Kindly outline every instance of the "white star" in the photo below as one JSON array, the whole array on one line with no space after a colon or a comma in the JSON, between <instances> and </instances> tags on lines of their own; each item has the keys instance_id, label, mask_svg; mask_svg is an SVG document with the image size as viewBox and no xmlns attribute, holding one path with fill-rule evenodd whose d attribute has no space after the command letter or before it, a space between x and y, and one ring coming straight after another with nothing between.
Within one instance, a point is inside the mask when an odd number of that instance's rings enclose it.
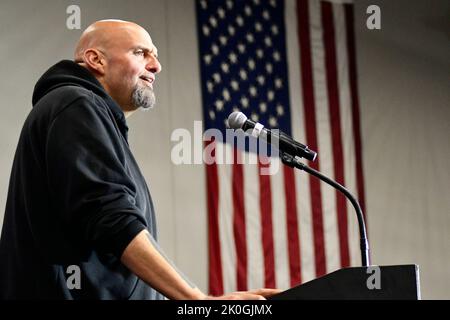
<instances>
[{"instance_id":1,"label":"white star","mask_svg":"<svg viewBox=\"0 0 450 320\"><path fill-rule=\"evenodd\" d=\"M230 25L229 27L228 25L228 31L231 36L233 36L235 33L235 28L234 27Z\"/></svg>"},{"instance_id":2,"label":"white star","mask_svg":"<svg viewBox=\"0 0 450 320\"><path fill-rule=\"evenodd\" d=\"M249 104L248 97L247 99L244 95L240 100L241 104L243 107L243 108L247 108Z\"/></svg>"},{"instance_id":3,"label":"white star","mask_svg":"<svg viewBox=\"0 0 450 320\"><path fill-rule=\"evenodd\" d=\"M230 61L232 64L236 64L237 62L237 55L233 52L231 52L228 57Z\"/></svg>"},{"instance_id":4,"label":"white star","mask_svg":"<svg viewBox=\"0 0 450 320\"><path fill-rule=\"evenodd\" d=\"M213 110L210 110L209 112L209 116L211 120L215 120L215 114Z\"/></svg>"},{"instance_id":5,"label":"white star","mask_svg":"<svg viewBox=\"0 0 450 320\"><path fill-rule=\"evenodd\" d=\"M232 108L233 112L236 111L240 111L240 110L237 106L233 106Z\"/></svg>"},{"instance_id":6,"label":"white star","mask_svg":"<svg viewBox=\"0 0 450 320\"><path fill-rule=\"evenodd\" d=\"M207 89L209 93L212 93L213 92L214 84L210 81L208 79L207 84Z\"/></svg>"},{"instance_id":7,"label":"white star","mask_svg":"<svg viewBox=\"0 0 450 320\"><path fill-rule=\"evenodd\" d=\"M247 80L247 72L243 69L242 68L239 72L240 78L243 80Z\"/></svg>"},{"instance_id":8,"label":"white star","mask_svg":"<svg viewBox=\"0 0 450 320\"><path fill-rule=\"evenodd\" d=\"M253 112L252 111L251 118L254 122L258 122L259 121L259 117L258 114L257 114Z\"/></svg>"},{"instance_id":9,"label":"white star","mask_svg":"<svg viewBox=\"0 0 450 320\"><path fill-rule=\"evenodd\" d=\"M256 54L259 59L262 59L264 56L264 51L261 49L259 48L256 50Z\"/></svg>"},{"instance_id":10,"label":"white star","mask_svg":"<svg viewBox=\"0 0 450 320\"><path fill-rule=\"evenodd\" d=\"M257 95L257 91L256 87L252 86L250 86L249 91L249 92L252 97L256 97Z\"/></svg>"},{"instance_id":11,"label":"white star","mask_svg":"<svg viewBox=\"0 0 450 320\"><path fill-rule=\"evenodd\" d=\"M246 5L244 9L244 11L247 16L251 16L252 12L251 8L247 5Z\"/></svg>"},{"instance_id":12,"label":"white star","mask_svg":"<svg viewBox=\"0 0 450 320\"><path fill-rule=\"evenodd\" d=\"M263 75L259 75L258 77L257 75L257 81L261 86L265 84L265 77Z\"/></svg>"},{"instance_id":13,"label":"white star","mask_svg":"<svg viewBox=\"0 0 450 320\"><path fill-rule=\"evenodd\" d=\"M271 74L273 72L273 68L272 64L268 63L266 65L266 69L267 73Z\"/></svg>"},{"instance_id":14,"label":"white star","mask_svg":"<svg viewBox=\"0 0 450 320\"><path fill-rule=\"evenodd\" d=\"M255 5L259 5L260 4L260 0L253 0L253 1Z\"/></svg>"},{"instance_id":15,"label":"white star","mask_svg":"<svg viewBox=\"0 0 450 320\"><path fill-rule=\"evenodd\" d=\"M282 79L278 78L276 78L274 82L275 87L278 89L282 88L283 86L283 84Z\"/></svg>"},{"instance_id":16,"label":"white star","mask_svg":"<svg viewBox=\"0 0 450 320\"><path fill-rule=\"evenodd\" d=\"M266 10L264 10L263 13L263 17L265 20L269 20L270 19L270 15L268 11Z\"/></svg>"},{"instance_id":17,"label":"white star","mask_svg":"<svg viewBox=\"0 0 450 320\"><path fill-rule=\"evenodd\" d=\"M200 1L201 6L203 10L207 9L207 1L205 0L201 0L203 1Z\"/></svg>"},{"instance_id":18,"label":"white star","mask_svg":"<svg viewBox=\"0 0 450 320\"><path fill-rule=\"evenodd\" d=\"M272 45L272 41L270 37L266 36L264 40L264 41L266 45L266 46L271 47Z\"/></svg>"},{"instance_id":19,"label":"white star","mask_svg":"<svg viewBox=\"0 0 450 320\"><path fill-rule=\"evenodd\" d=\"M204 57L204 61L206 65L210 65L212 58L212 56L208 54L207 53Z\"/></svg>"},{"instance_id":20,"label":"white star","mask_svg":"<svg viewBox=\"0 0 450 320\"><path fill-rule=\"evenodd\" d=\"M219 35L219 42L224 46L226 45L228 40L225 36L221 35L220 37Z\"/></svg>"},{"instance_id":21,"label":"white star","mask_svg":"<svg viewBox=\"0 0 450 320\"><path fill-rule=\"evenodd\" d=\"M274 35L278 35L279 31L277 26L276 25L272 25L271 30Z\"/></svg>"},{"instance_id":22,"label":"white star","mask_svg":"<svg viewBox=\"0 0 450 320\"><path fill-rule=\"evenodd\" d=\"M223 110L224 102L220 100L218 100L215 102L216 108L217 111L221 111Z\"/></svg>"},{"instance_id":23,"label":"white star","mask_svg":"<svg viewBox=\"0 0 450 320\"><path fill-rule=\"evenodd\" d=\"M244 22L243 18L241 18L243 17L239 15L238 17L237 15L236 22L241 28L243 26Z\"/></svg>"},{"instance_id":24,"label":"white star","mask_svg":"<svg viewBox=\"0 0 450 320\"><path fill-rule=\"evenodd\" d=\"M226 5L228 9L232 9L233 7L233 1L229 0L227 0Z\"/></svg>"},{"instance_id":25,"label":"white star","mask_svg":"<svg viewBox=\"0 0 450 320\"><path fill-rule=\"evenodd\" d=\"M265 102L261 102L259 106L260 111L261 113L265 113L267 110L267 104Z\"/></svg>"},{"instance_id":26,"label":"white star","mask_svg":"<svg viewBox=\"0 0 450 320\"><path fill-rule=\"evenodd\" d=\"M234 80L233 79L230 83L232 88L234 91L238 91L239 89L239 85L238 81Z\"/></svg>"},{"instance_id":27,"label":"white star","mask_svg":"<svg viewBox=\"0 0 450 320\"><path fill-rule=\"evenodd\" d=\"M246 38L249 43L253 43L254 42L254 38L253 34L249 33L246 35Z\"/></svg>"},{"instance_id":28,"label":"white star","mask_svg":"<svg viewBox=\"0 0 450 320\"><path fill-rule=\"evenodd\" d=\"M229 65L223 62L221 65L221 68L224 73L229 73Z\"/></svg>"},{"instance_id":29,"label":"white star","mask_svg":"<svg viewBox=\"0 0 450 320\"><path fill-rule=\"evenodd\" d=\"M219 51L219 47L214 43L211 47L211 50L214 55L218 55Z\"/></svg>"},{"instance_id":30,"label":"white star","mask_svg":"<svg viewBox=\"0 0 450 320\"><path fill-rule=\"evenodd\" d=\"M273 101L275 96L275 95L274 91L270 90L267 92L267 97L269 101Z\"/></svg>"},{"instance_id":31,"label":"white star","mask_svg":"<svg viewBox=\"0 0 450 320\"><path fill-rule=\"evenodd\" d=\"M245 53L246 48L244 44L240 43L239 43L237 47L239 52L242 54Z\"/></svg>"},{"instance_id":32,"label":"white star","mask_svg":"<svg viewBox=\"0 0 450 320\"><path fill-rule=\"evenodd\" d=\"M248 66L250 70L254 70L255 68L255 61L253 59L249 59L248 62Z\"/></svg>"},{"instance_id":33,"label":"white star","mask_svg":"<svg viewBox=\"0 0 450 320\"><path fill-rule=\"evenodd\" d=\"M231 97L229 92L228 89L225 88L222 92L222 95L225 101L229 101Z\"/></svg>"},{"instance_id":34,"label":"white star","mask_svg":"<svg viewBox=\"0 0 450 320\"><path fill-rule=\"evenodd\" d=\"M210 32L209 27L205 25L203 25L202 29L204 36L209 36Z\"/></svg>"},{"instance_id":35,"label":"white star","mask_svg":"<svg viewBox=\"0 0 450 320\"><path fill-rule=\"evenodd\" d=\"M211 16L209 20L210 23L214 28L217 27L217 19L213 16Z\"/></svg>"},{"instance_id":36,"label":"white star","mask_svg":"<svg viewBox=\"0 0 450 320\"><path fill-rule=\"evenodd\" d=\"M281 60L281 57L279 52L278 51L274 51L273 56L274 60L278 62Z\"/></svg>"},{"instance_id":37,"label":"white star","mask_svg":"<svg viewBox=\"0 0 450 320\"><path fill-rule=\"evenodd\" d=\"M275 117L271 116L269 118L269 124L273 129L273 127L277 127L277 119Z\"/></svg>"},{"instance_id":38,"label":"white star","mask_svg":"<svg viewBox=\"0 0 450 320\"><path fill-rule=\"evenodd\" d=\"M277 111L278 116L283 116L284 114L284 109L282 105L278 104L276 108L276 113Z\"/></svg>"},{"instance_id":39,"label":"white star","mask_svg":"<svg viewBox=\"0 0 450 320\"><path fill-rule=\"evenodd\" d=\"M219 73L214 73L212 76L214 80L214 82L218 83L218 85L221 81L221 77Z\"/></svg>"},{"instance_id":40,"label":"white star","mask_svg":"<svg viewBox=\"0 0 450 320\"><path fill-rule=\"evenodd\" d=\"M261 23L257 22L255 24L255 29L257 32L261 32L262 31L262 27Z\"/></svg>"},{"instance_id":41,"label":"white star","mask_svg":"<svg viewBox=\"0 0 450 320\"><path fill-rule=\"evenodd\" d=\"M223 19L225 16L225 12L223 8L221 7L219 7L218 10L218 12L217 12L220 18Z\"/></svg>"},{"instance_id":42,"label":"white star","mask_svg":"<svg viewBox=\"0 0 450 320\"><path fill-rule=\"evenodd\" d=\"M270 0L270 5L274 7L276 7L276 1L274 0Z\"/></svg>"}]
</instances>

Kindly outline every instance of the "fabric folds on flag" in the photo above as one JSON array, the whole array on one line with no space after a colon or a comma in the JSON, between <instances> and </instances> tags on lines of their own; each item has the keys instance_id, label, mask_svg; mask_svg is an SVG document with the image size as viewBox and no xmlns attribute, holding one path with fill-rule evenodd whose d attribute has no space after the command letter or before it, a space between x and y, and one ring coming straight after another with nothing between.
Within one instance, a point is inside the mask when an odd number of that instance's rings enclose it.
<instances>
[{"instance_id":1,"label":"fabric folds on flag","mask_svg":"<svg viewBox=\"0 0 450 320\"><path fill-rule=\"evenodd\" d=\"M309 165L346 186L357 195L364 209L364 198L356 73L352 4L313 0L284 1L280 0L232 0L216 1L196 0L204 124L206 132L211 129L220 130L221 136L212 138L205 145L213 161L206 163L209 249L209 293L216 295L228 292L265 287L289 288L337 269L360 263L357 223L352 209L343 196L314 178L283 165L275 154L269 159L248 147L238 148L227 139L226 120L231 112L238 110L268 128L281 130L319 153L318 159Z\"/></svg>"}]
</instances>

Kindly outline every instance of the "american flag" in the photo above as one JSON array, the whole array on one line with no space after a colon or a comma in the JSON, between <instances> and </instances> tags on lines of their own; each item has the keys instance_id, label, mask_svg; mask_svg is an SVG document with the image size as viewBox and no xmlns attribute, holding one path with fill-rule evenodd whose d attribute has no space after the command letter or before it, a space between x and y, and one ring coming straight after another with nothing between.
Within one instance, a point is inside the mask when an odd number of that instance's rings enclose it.
<instances>
[{"instance_id":1,"label":"american flag","mask_svg":"<svg viewBox=\"0 0 450 320\"><path fill-rule=\"evenodd\" d=\"M238 110L269 128L280 129L319 153L318 159L309 165L350 188L358 195L364 210L363 185L353 29L353 5L348 3L311 0L284 1L280 0L196 0L201 74L204 129L220 129L225 137L226 119L231 112ZM223 154L231 154L232 163L211 163L206 165L208 210L209 258L209 293L213 294L264 287L289 288L337 269L360 263L356 218L345 198L329 187L323 185L315 178L282 165L278 157L272 156L269 163L247 161L252 157L261 157L249 151L236 148L224 140L216 139L205 144L214 159ZM267 176L262 170L272 167L276 173ZM241 158L248 160L239 164Z\"/></svg>"}]
</instances>

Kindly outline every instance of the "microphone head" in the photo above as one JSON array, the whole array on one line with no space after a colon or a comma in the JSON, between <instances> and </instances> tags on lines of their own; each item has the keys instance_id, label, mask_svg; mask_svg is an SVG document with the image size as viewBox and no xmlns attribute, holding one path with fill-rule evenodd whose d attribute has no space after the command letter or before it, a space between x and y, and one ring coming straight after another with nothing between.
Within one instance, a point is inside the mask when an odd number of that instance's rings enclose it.
<instances>
[{"instance_id":1,"label":"microphone head","mask_svg":"<svg viewBox=\"0 0 450 320\"><path fill-rule=\"evenodd\" d=\"M231 129L241 129L248 118L242 112L236 111L230 114L228 118L228 124Z\"/></svg>"}]
</instances>

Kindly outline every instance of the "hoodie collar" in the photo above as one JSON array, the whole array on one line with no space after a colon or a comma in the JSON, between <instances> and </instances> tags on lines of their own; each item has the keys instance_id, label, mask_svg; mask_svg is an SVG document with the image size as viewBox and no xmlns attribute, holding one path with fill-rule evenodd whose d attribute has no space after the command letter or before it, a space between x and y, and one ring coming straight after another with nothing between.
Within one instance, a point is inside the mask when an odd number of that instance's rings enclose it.
<instances>
[{"instance_id":1,"label":"hoodie collar","mask_svg":"<svg viewBox=\"0 0 450 320\"><path fill-rule=\"evenodd\" d=\"M32 99L32 104L33 106L44 96L51 91L62 86L74 85L82 87L92 91L96 94L103 98L110 109L121 131L126 139L127 141L128 129L124 113L119 106L104 89L100 83L89 70L70 60L62 60L47 70L38 81L35 86Z\"/></svg>"}]
</instances>

